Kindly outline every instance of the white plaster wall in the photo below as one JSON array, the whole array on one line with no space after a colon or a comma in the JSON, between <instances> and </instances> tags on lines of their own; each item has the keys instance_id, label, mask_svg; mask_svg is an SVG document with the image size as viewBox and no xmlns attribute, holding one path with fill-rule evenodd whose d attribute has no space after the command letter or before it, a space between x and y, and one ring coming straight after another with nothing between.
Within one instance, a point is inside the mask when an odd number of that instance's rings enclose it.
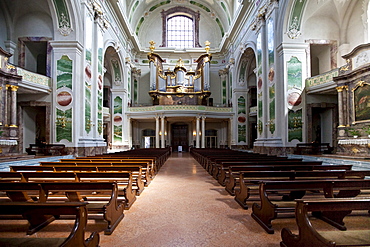
<instances>
[{"instance_id":1,"label":"white plaster wall","mask_svg":"<svg viewBox=\"0 0 370 247\"><path fill-rule=\"evenodd\" d=\"M162 19L160 13L158 12L159 13L155 16L152 12L151 16L145 19L139 31L138 37L141 45L143 47L149 47L149 41L153 40L156 44L155 43L155 47L160 47L158 46L162 44ZM135 33L136 31L136 26L135 28Z\"/></svg>"},{"instance_id":2,"label":"white plaster wall","mask_svg":"<svg viewBox=\"0 0 370 247\"><path fill-rule=\"evenodd\" d=\"M346 31L346 36L347 42L349 45L349 49L351 50L357 46L362 43L366 43L367 38L365 37L365 33L364 31L365 27L365 23L363 23L362 15L364 15L364 11L362 8L362 4L357 4L354 9L349 21L347 30Z\"/></svg>"},{"instance_id":3,"label":"white plaster wall","mask_svg":"<svg viewBox=\"0 0 370 247\"><path fill-rule=\"evenodd\" d=\"M210 98L213 98L213 105L215 106L222 103L221 94L221 80L219 75L218 74L218 69L216 73L216 71L211 71L210 76L210 88L211 94Z\"/></svg>"},{"instance_id":4,"label":"white plaster wall","mask_svg":"<svg viewBox=\"0 0 370 247\"><path fill-rule=\"evenodd\" d=\"M311 18L305 21L302 29L305 39L318 39L335 40L339 40L340 36L340 28L338 24L334 20L327 16L323 16L319 15L320 16L314 16Z\"/></svg>"},{"instance_id":5,"label":"white plaster wall","mask_svg":"<svg viewBox=\"0 0 370 247\"><path fill-rule=\"evenodd\" d=\"M22 37L34 37L32 36L41 37L53 37L53 28L52 24L53 24L52 20L50 16L40 12L33 12L25 15L22 15L15 23L15 38Z\"/></svg>"},{"instance_id":6,"label":"white plaster wall","mask_svg":"<svg viewBox=\"0 0 370 247\"><path fill-rule=\"evenodd\" d=\"M150 90L150 75L149 64L140 66L141 70L141 75L138 87L139 92L138 93L138 103L141 104L145 104L150 105L152 104L152 100L149 94L148 93Z\"/></svg>"},{"instance_id":7,"label":"white plaster wall","mask_svg":"<svg viewBox=\"0 0 370 247\"><path fill-rule=\"evenodd\" d=\"M35 143L36 131L36 125L35 120L37 112L32 108L34 107L24 107L23 110L23 123L21 123L23 127L23 152L31 143Z\"/></svg>"}]
</instances>

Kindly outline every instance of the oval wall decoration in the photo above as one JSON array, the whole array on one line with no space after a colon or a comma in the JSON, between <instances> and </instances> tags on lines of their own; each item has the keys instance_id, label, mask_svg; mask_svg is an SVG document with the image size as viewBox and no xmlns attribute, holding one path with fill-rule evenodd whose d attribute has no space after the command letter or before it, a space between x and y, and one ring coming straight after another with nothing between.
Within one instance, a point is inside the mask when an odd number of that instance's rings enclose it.
<instances>
[{"instance_id":1,"label":"oval wall decoration","mask_svg":"<svg viewBox=\"0 0 370 247\"><path fill-rule=\"evenodd\" d=\"M59 93L58 92L57 99L57 103L61 106L67 106L71 103L72 99L72 95L69 92L63 91Z\"/></svg>"},{"instance_id":2,"label":"oval wall decoration","mask_svg":"<svg viewBox=\"0 0 370 247\"><path fill-rule=\"evenodd\" d=\"M293 92L288 95L288 104L291 106L295 106L299 105L302 101L301 95L297 92Z\"/></svg>"}]
</instances>

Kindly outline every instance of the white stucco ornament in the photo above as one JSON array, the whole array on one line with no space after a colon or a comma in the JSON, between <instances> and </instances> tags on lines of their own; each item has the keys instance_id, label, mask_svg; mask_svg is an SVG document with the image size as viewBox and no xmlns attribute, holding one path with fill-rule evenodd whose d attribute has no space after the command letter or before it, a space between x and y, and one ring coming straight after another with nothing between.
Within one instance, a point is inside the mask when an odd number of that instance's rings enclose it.
<instances>
[{"instance_id":1,"label":"white stucco ornament","mask_svg":"<svg viewBox=\"0 0 370 247\"><path fill-rule=\"evenodd\" d=\"M65 15L63 14L65 13L61 13L61 16L59 22L60 20L58 31L64 36L68 36L73 30L70 26L70 25Z\"/></svg>"}]
</instances>

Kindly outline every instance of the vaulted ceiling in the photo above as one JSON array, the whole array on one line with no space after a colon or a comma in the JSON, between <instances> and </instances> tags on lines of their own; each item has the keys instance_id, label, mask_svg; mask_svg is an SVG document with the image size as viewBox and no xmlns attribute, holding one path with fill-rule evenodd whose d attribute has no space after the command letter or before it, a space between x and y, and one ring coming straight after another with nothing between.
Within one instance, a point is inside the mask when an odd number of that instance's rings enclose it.
<instances>
[{"instance_id":1,"label":"vaulted ceiling","mask_svg":"<svg viewBox=\"0 0 370 247\"><path fill-rule=\"evenodd\" d=\"M159 23L161 19L161 11L170 9L177 6L185 7L197 12L199 11L201 17L200 22L200 29L203 34L207 32L212 33L212 41L214 45L218 45L221 41L222 37L228 32L231 25L236 17L236 12L240 4L238 0L126 0L126 18L131 29L138 36L140 41L147 42L143 37L143 33L146 34L150 33L153 29L153 23ZM206 39L208 35L204 35L204 39ZM206 40L201 40L199 41L203 42Z\"/></svg>"}]
</instances>

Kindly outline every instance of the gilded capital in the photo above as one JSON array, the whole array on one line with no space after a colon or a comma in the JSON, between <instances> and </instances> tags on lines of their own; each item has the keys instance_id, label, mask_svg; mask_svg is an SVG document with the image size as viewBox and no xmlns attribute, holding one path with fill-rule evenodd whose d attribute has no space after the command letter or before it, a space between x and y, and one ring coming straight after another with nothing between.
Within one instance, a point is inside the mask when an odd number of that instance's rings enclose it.
<instances>
[{"instance_id":1,"label":"gilded capital","mask_svg":"<svg viewBox=\"0 0 370 247\"><path fill-rule=\"evenodd\" d=\"M19 87L18 86L10 85L12 91L16 92L17 91Z\"/></svg>"},{"instance_id":2,"label":"gilded capital","mask_svg":"<svg viewBox=\"0 0 370 247\"><path fill-rule=\"evenodd\" d=\"M339 86L337 87L336 88L338 93L344 91L342 90L346 87L344 86Z\"/></svg>"}]
</instances>

